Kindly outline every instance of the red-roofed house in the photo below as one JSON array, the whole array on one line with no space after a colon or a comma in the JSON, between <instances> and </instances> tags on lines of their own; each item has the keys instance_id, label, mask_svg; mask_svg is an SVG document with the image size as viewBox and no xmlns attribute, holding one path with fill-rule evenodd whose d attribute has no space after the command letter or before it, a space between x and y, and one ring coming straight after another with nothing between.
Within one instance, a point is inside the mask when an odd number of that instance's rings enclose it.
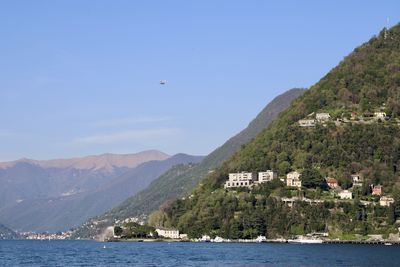
<instances>
[{"instance_id":1,"label":"red-roofed house","mask_svg":"<svg viewBox=\"0 0 400 267\"><path fill-rule=\"evenodd\" d=\"M372 195L376 195L380 196L382 193L382 186L380 185L375 185L377 186L371 185L372 191Z\"/></svg>"},{"instance_id":2,"label":"red-roofed house","mask_svg":"<svg viewBox=\"0 0 400 267\"><path fill-rule=\"evenodd\" d=\"M326 180L328 186L333 189L338 187L339 185L338 186L338 181L335 179L331 177L327 177Z\"/></svg>"}]
</instances>

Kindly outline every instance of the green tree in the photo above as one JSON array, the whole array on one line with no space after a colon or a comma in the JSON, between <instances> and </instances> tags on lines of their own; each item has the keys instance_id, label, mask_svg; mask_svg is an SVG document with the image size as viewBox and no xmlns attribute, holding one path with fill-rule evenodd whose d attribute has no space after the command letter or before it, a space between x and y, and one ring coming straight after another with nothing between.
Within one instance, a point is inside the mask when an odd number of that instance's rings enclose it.
<instances>
[{"instance_id":1,"label":"green tree","mask_svg":"<svg viewBox=\"0 0 400 267\"><path fill-rule=\"evenodd\" d=\"M301 175L302 185L307 188L320 188L324 190L328 189L327 188L327 184L324 178L317 169L307 169L303 171Z\"/></svg>"}]
</instances>

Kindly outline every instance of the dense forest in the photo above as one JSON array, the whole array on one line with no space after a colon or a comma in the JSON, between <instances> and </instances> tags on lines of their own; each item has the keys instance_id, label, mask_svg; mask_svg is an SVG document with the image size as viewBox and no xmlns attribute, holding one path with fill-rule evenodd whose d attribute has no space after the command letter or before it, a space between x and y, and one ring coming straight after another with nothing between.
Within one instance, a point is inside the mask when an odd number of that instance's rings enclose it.
<instances>
[{"instance_id":1,"label":"dense forest","mask_svg":"<svg viewBox=\"0 0 400 267\"><path fill-rule=\"evenodd\" d=\"M198 237L204 234L216 235L228 238L252 238L258 235L265 235L269 237L283 237L318 232L328 232L333 237L363 236L374 233L387 235L398 231L396 221L400 216L400 193L399 189L400 143L399 119L400 113L400 24L390 29L384 29L379 35L357 48L336 67L293 103L289 109L281 113L275 121L252 141L245 145L218 169L204 179L198 187L188 197L164 205L150 217L150 222L154 225L159 225L176 228L192 237ZM270 169L277 171L280 178L284 178L289 171L298 171L302 173L303 186L300 190L288 188L278 179L251 189L243 188L232 190L226 190L222 187L230 172L249 171L262 171ZM327 188L323 177L335 177L343 189L351 189L354 196L354 200L338 201ZM331 120L325 123L319 123L314 127L299 127L298 121L318 112L325 112L331 114ZM383 186L383 195L394 197L395 203L387 207L379 206L377 197L371 195L371 184ZM323 199L323 203L311 204L299 200L290 207L280 199L291 196L306 197L312 199ZM364 178L364 185L360 188L352 188L351 174L359 173ZM384 119L371 118L376 111L386 114Z\"/></svg>"}]
</instances>

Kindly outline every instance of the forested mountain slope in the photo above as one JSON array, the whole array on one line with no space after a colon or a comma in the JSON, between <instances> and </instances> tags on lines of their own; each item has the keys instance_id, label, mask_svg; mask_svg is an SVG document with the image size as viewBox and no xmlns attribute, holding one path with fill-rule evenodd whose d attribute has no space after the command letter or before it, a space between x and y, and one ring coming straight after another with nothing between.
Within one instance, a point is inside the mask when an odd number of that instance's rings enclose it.
<instances>
[{"instance_id":1,"label":"forested mountain slope","mask_svg":"<svg viewBox=\"0 0 400 267\"><path fill-rule=\"evenodd\" d=\"M306 89L300 89L294 88L274 98L243 131L231 138L225 143L207 156L198 165L180 165L160 177L151 183L147 188L135 195L129 198L120 205L107 212L88 221L82 228L77 231L77 235L86 238L102 231L102 228L113 224L115 220L146 215L157 209L163 202L173 200L191 191L199 182L203 178L211 171L222 164L222 162L230 157L244 144L248 142L269 125L277 116L277 115L288 107L292 101L304 93ZM102 224L97 223L101 220Z\"/></svg>"},{"instance_id":2,"label":"forested mountain slope","mask_svg":"<svg viewBox=\"0 0 400 267\"><path fill-rule=\"evenodd\" d=\"M214 172L206 177L189 198L181 199L169 205L164 205L162 209L152 215L152 223L177 228L190 235L198 237L204 234L218 235L230 238L248 238L263 234L271 237L327 231L332 235L364 235L370 233L388 234L397 231L396 219L400 217L399 171L400 157L400 24L388 30L383 30L379 35L357 48L336 67L301 96L266 129ZM285 186L279 179L250 189L224 190L223 185L230 172L246 171L255 172L269 169L278 172L280 178L284 179L289 171L300 171L303 186L300 190ZM355 199L342 201L337 199L333 190L328 191L324 177L335 177L343 189L349 189ZM383 194L394 198L395 203L387 207L378 204L379 196L371 195L371 185L383 185ZM294 197L323 200L322 203L311 205L300 201L291 208L280 200L284 197ZM352 185L351 174L359 174L363 179L363 185L359 188ZM316 120L316 113L330 113L330 119L323 123ZM300 119L306 119L312 122L311 127L300 127Z\"/></svg>"}]
</instances>

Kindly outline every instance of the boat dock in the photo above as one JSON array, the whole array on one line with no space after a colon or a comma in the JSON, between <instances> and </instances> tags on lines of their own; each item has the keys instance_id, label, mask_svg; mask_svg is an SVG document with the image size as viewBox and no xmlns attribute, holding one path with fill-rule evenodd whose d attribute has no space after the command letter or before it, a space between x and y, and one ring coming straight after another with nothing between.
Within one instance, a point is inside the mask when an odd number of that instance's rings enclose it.
<instances>
[{"instance_id":1,"label":"boat dock","mask_svg":"<svg viewBox=\"0 0 400 267\"><path fill-rule=\"evenodd\" d=\"M400 245L400 241L393 241L375 240L323 240L323 242L321 243L328 244L357 244L376 245Z\"/></svg>"}]
</instances>

